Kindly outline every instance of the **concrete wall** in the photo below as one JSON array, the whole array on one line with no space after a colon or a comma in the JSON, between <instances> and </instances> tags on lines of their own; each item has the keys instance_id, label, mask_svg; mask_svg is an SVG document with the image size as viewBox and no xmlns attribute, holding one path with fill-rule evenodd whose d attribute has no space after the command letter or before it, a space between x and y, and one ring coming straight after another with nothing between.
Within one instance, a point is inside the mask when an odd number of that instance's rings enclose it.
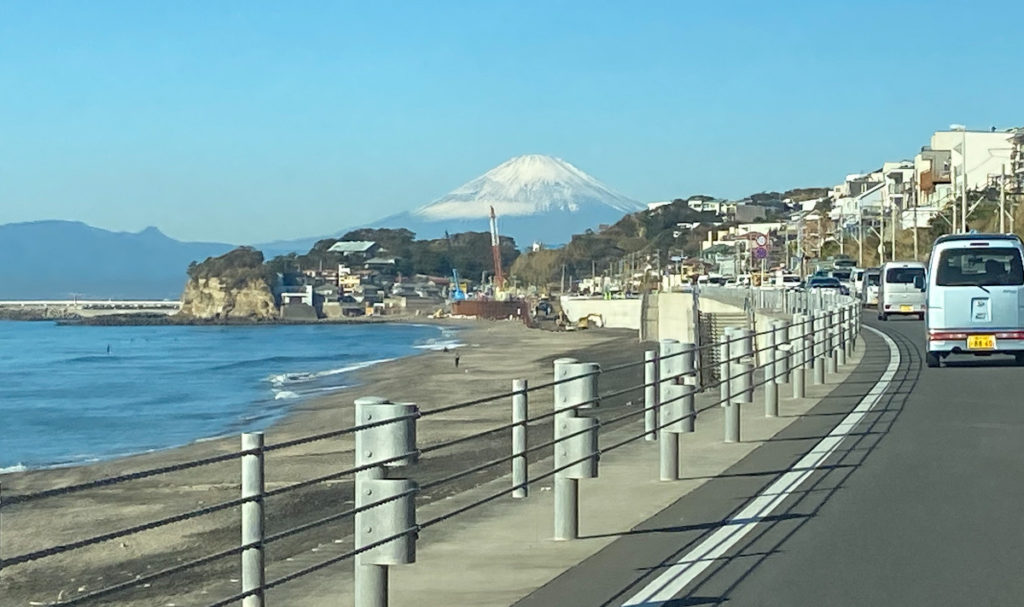
<instances>
[{"instance_id":1,"label":"concrete wall","mask_svg":"<svg viewBox=\"0 0 1024 607\"><path fill-rule=\"evenodd\" d=\"M674 339L684 342L694 342L693 323L693 298L692 293L660 293L652 296L656 301L654 308L657 312L658 324L658 332L657 339Z\"/></svg>"},{"instance_id":2,"label":"concrete wall","mask_svg":"<svg viewBox=\"0 0 1024 607\"><path fill-rule=\"evenodd\" d=\"M691 293L659 293L650 295L651 305L648 313L657 314L657 335L648 336L650 340L671 339L687 342L694 342L693 323L693 301ZM564 312L570 321L574 323L581 318L590 314L597 314L601 316L606 327L634 329L640 334L642 299L627 299L609 300L562 297L560 301ZM708 298L700 298L700 310L705 313L743 313L742 307ZM760 313L756 315L757 331L770 328L770 322L777 316L773 314Z\"/></svg>"},{"instance_id":3,"label":"concrete wall","mask_svg":"<svg viewBox=\"0 0 1024 607\"><path fill-rule=\"evenodd\" d=\"M633 329L639 332L641 320L641 310L642 300L638 298L634 299L613 299L609 300L584 298L572 298L564 295L560 300L561 307L568 319L573 323L591 314L599 315L603 321L603 326L611 328L624 328Z\"/></svg>"}]
</instances>

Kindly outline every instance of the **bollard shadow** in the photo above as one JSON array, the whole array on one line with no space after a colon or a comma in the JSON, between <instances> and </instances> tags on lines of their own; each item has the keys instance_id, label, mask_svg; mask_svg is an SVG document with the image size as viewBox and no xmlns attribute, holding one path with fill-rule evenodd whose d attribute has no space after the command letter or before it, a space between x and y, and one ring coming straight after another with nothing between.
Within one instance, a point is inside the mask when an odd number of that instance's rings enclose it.
<instances>
[{"instance_id":1,"label":"bollard shadow","mask_svg":"<svg viewBox=\"0 0 1024 607\"><path fill-rule=\"evenodd\" d=\"M679 533L715 529L723 526L722 521L712 521L703 523L646 529L635 529L628 531L603 534L580 535L578 539L596 539L612 537L635 536L650 534ZM806 515L791 513L774 515L757 519L759 522L766 521L770 522L802 518ZM737 519L734 524L745 524L752 521L744 519ZM648 571L660 569L664 566L660 565L656 567L646 568Z\"/></svg>"},{"instance_id":2,"label":"bollard shadow","mask_svg":"<svg viewBox=\"0 0 1024 607\"><path fill-rule=\"evenodd\" d=\"M864 464L900 418L908 397L918 382L922 366L920 351L908 339L896 334L891 336L897 344L902 358L910 363L898 372L879 405L885 405L880 409L873 409L860 423L866 430L849 435L830 457L832 464L819 467L805 486L789 495L781 511L759 519L760 524L727 556L717 559L714 565L701 575L685 596L661 604L666 606L703 605L719 605L729 601L729 595L772 556L781 553L786 542L800 531L807 522L814 519L831 497L838 492L853 473ZM650 574L674 565L681 557L707 538L708 534L731 523L731 519L750 501L744 498L728 515L717 521L686 526L692 529L705 530L653 567L638 569L636 578L601 607L615 606L650 580ZM763 493L782 471L763 471L768 480L753 494ZM760 476L761 472L735 476ZM671 533L673 528L665 528L660 532Z\"/></svg>"}]
</instances>

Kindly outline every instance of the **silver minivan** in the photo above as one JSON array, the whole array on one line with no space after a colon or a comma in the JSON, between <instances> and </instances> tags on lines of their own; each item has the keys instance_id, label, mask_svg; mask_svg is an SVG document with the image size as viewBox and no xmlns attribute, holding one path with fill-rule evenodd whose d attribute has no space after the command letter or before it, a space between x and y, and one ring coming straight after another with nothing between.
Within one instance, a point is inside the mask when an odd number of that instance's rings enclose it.
<instances>
[{"instance_id":1,"label":"silver minivan","mask_svg":"<svg viewBox=\"0 0 1024 607\"><path fill-rule=\"evenodd\" d=\"M925 286L926 267L924 263L912 261L895 261L884 264L880 271L878 297L878 319L885 321L892 315L914 315L923 321L925 314Z\"/></svg>"},{"instance_id":2,"label":"silver minivan","mask_svg":"<svg viewBox=\"0 0 1024 607\"><path fill-rule=\"evenodd\" d=\"M929 367L938 367L942 359L952 354L983 356L997 353L1014 355L1017 364L1024 364L1024 245L1018 236L1010 234L960 234L940 237L935 243L931 256L927 291L926 362Z\"/></svg>"}]
</instances>

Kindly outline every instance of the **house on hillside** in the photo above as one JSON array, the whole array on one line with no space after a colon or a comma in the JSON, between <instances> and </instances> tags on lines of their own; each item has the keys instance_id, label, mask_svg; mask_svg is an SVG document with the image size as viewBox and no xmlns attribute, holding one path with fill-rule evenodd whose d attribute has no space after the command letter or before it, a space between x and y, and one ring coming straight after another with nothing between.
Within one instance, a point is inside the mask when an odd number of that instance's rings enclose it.
<instances>
[{"instance_id":1,"label":"house on hillside","mask_svg":"<svg viewBox=\"0 0 1024 607\"><path fill-rule=\"evenodd\" d=\"M338 241L327 250L330 252L338 253L344 256L355 255L360 255L367 258L373 257L380 252L380 247L378 243L371 241Z\"/></svg>"}]
</instances>

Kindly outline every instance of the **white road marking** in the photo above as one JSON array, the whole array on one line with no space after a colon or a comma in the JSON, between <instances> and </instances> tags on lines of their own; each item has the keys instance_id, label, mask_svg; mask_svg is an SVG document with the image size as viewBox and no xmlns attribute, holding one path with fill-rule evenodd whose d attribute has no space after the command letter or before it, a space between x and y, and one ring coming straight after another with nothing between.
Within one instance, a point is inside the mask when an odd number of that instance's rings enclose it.
<instances>
[{"instance_id":1,"label":"white road marking","mask_svg":"<svg viewBox=\"0 0 1024 607\"><path fill-rule=\"evenodd\" d=\"M656 607L670 601L767 517L809 477L837 448L878 402L891 383L901 361L898 348L890 337L871 327L862 327L881 336L888 346L890 354L889 364L879 380L851 413L846 416L835 428L791 468L780 476L737 514L726 522L702 542L624 603L622 607Z\"/></svg>"}]
</instances>

